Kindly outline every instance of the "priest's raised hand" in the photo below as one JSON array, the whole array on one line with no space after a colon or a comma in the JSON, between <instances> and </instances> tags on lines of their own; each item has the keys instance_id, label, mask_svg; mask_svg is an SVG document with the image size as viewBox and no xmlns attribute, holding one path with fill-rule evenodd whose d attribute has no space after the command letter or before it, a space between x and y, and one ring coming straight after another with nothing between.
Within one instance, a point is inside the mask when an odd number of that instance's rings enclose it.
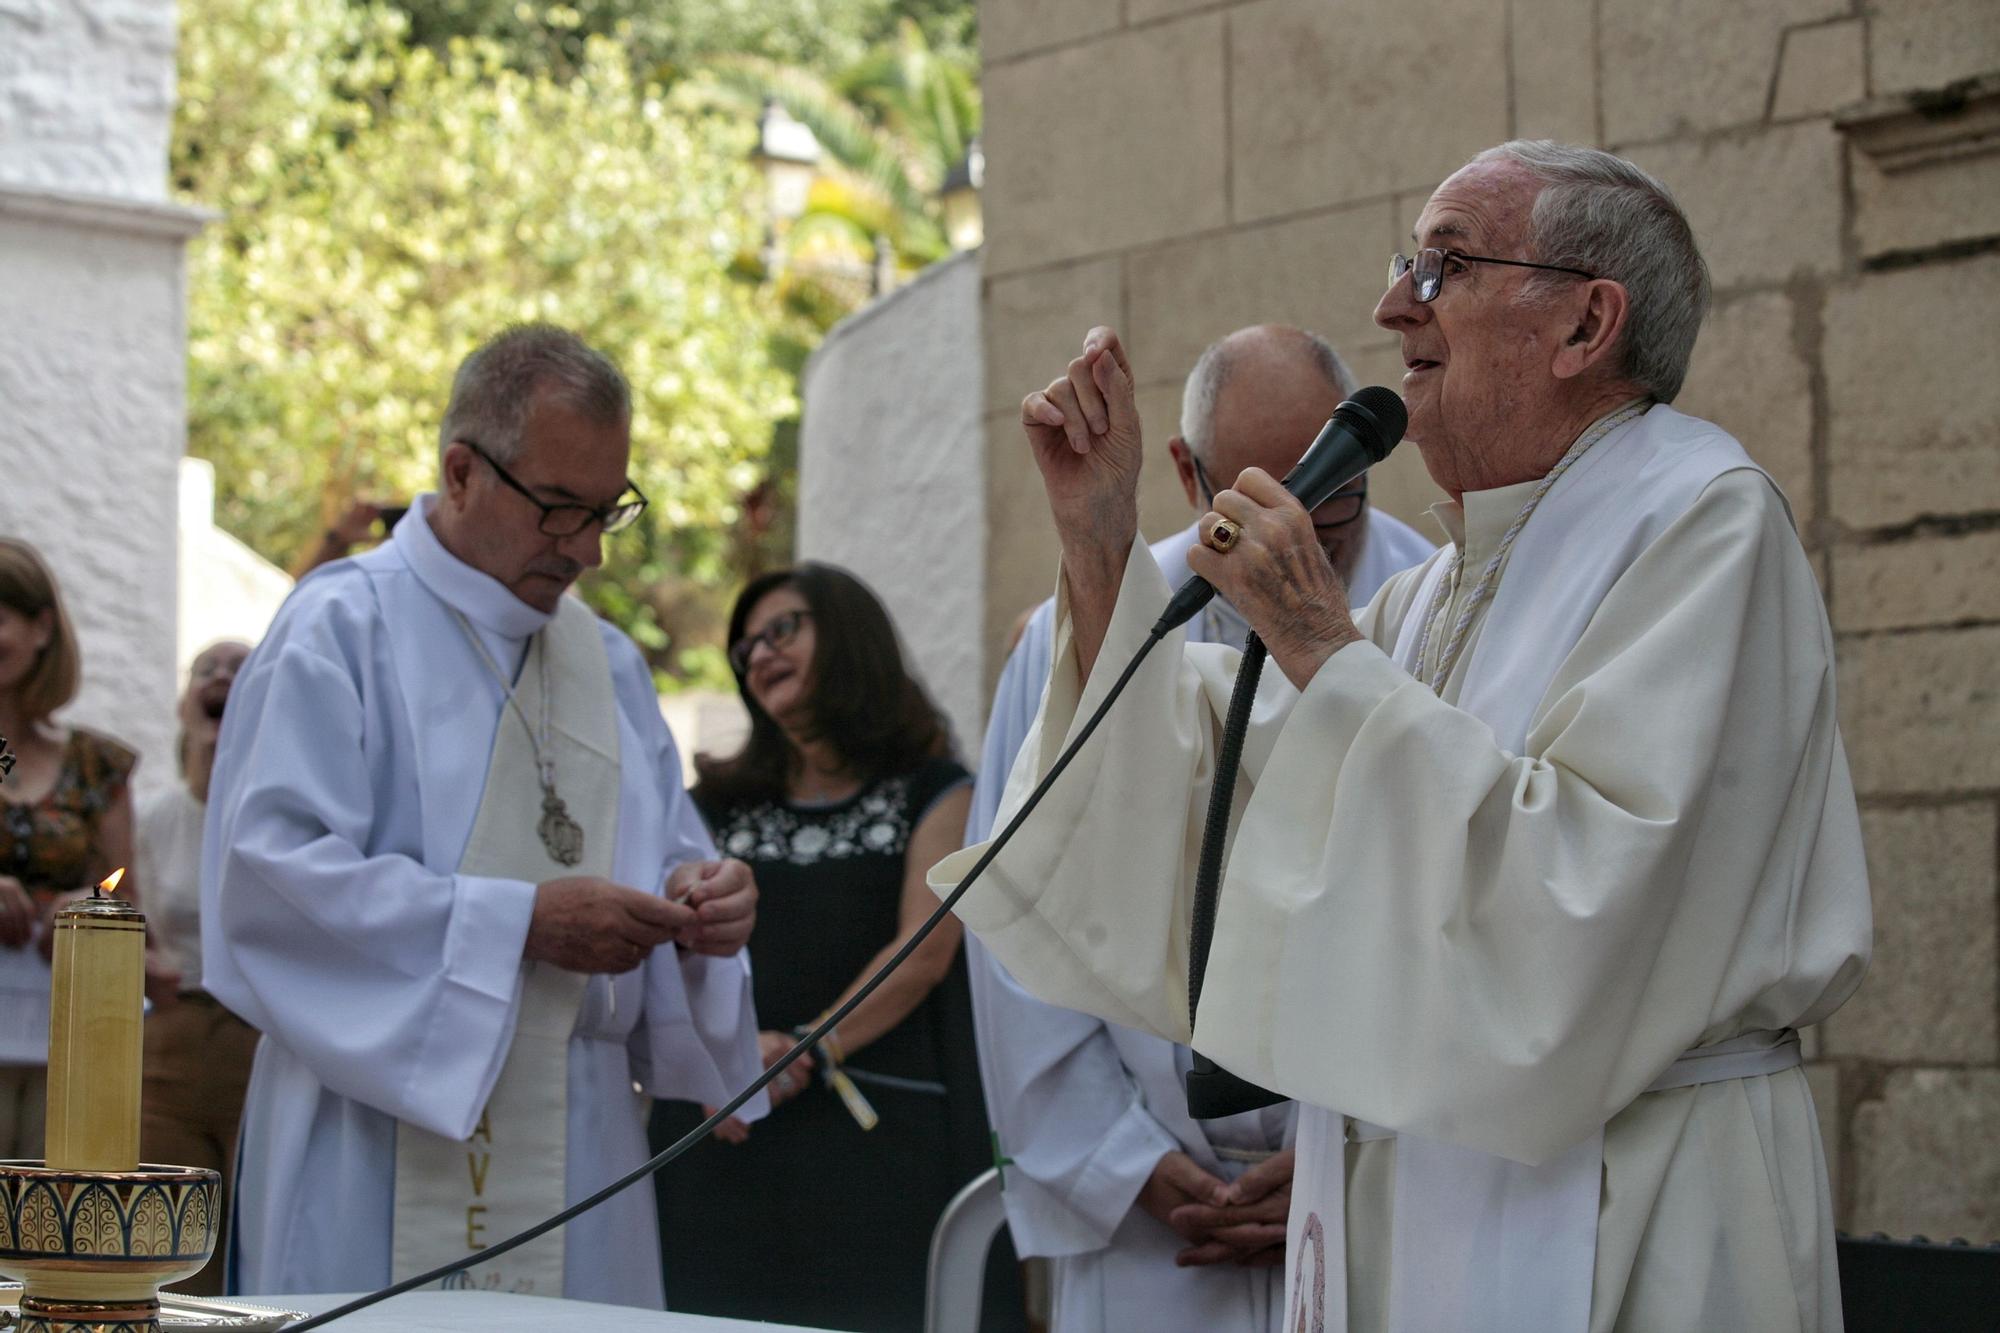
<instances>
[{"instance_id":1,"label":"priest's raised hand","mask_svg":"<svg viewBox=\"0 0 2000 1333\"><path fill-rule=\"evenodd\" d=\"M550 880L538 886L523 955L529 961L548 961L566 970L581 973L623 973L638 967L656 946L676 940L698 920L695 908L597 877L581 876Z\"/></svg>"},{"instance_id":2,"label":"priest's raised hand","mask_svg":"<svg viewBox=\"0 0 2000 1333\"><path fill-rule=\"evenodd\" d=\"M1118 334L1106 326L1092 327L1079 354L1047 388L1028 394L1022 404L1022 425L1049 496L1076 613L1077 645L1081 669L1087 675L1118 590L1123 567L1138 530L1136 493L1142 458L1141 432L1131 370Z\"/></svg>"}]
</instances>

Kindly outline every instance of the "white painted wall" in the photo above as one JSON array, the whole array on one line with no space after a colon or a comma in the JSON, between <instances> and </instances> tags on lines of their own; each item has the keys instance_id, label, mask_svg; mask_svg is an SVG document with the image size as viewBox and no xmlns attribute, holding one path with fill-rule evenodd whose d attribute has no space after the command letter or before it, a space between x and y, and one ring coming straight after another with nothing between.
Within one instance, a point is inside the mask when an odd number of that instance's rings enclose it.
<instances>
[{"instance_id":1,"label":"white painted wall","mask_svg":"<svg viewBox=\"0 0 2000 1333\"><path fill-rule=\"evenodd\" d=\"M750 719L739 695L734 692L699 690L660 695L660 710L676 743L684 781L690 788L696 780L695 757L704 753L726 758L740 750L750 732Z\"/></svg>"},{"instance_id":2,"label":"white painted wall","mask_svg":"<svg viewBox=\"0 0 2000 1333\"><path fill-rule=\"evenodd\" d=\"M0 182L137 199L163 200L166 192L165 172L175 93L175 8L173 0L0 0Z\"/></svg>"},{"instance_id":3,"label":"white painted wall","mask_svg":"<svg viewBox=\"0 0 2000 1333\"><path fill-rule=\"evenodd\" d=\"M798 542L800 558L831 562L855 572L884 599L923 682L951 721L963 759L975 760L987 701L983 680L984 568L987 524L979 324L980 270L976 251L934 265L911 283L836 326L809 361L804 378Z\"/></svg>"},{"instance_id":4,"label":"white painted wall","mask_svg":"<svg viewBox=\"0 0 2000 1333\"><path fill-rule=\"evenodd\" d=\"M215 471L211 462L185 457L179 461L178 604L175 678L184 684L194 657L216 640L235 639L254 645L259 641L295 583L290 575L214 524Z\"/></svg>"},{"instance_id":5,"label":"white painted wall","mask_svg":"<svg viewBox=\"0 0 2000 1333\"><path fill-rule=\"evenodd\" d=\"M174 10L172 0L0 0L0 532L33 542L53 567L81 636L83 687L65 719L107 731L140 749L142 789L171 781L176 649L177 467L185 441L183 248L203 215L165 203L167 138L172 110Z\"/></svg>"}]
</instances>

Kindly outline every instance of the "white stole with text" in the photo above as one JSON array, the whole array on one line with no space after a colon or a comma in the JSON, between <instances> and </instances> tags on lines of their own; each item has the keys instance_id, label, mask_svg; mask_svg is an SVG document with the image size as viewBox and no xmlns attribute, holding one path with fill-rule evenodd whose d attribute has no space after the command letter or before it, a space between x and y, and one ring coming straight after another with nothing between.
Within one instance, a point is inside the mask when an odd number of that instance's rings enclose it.
<instances>
[{"instance_id":1,"label":"white stole with text","mask_svg":"<svg viewBox=\"0 0 2000 1333\"><path fill-rule=\"evenodd\" d=\"M565 1206L568 1048L589 978L542 962L527 963L513 1041L485 1110L469 1140L454 1141L407 1123L398 1123L392 1277L398 1281L478 1251L561 1210ZM483 796L457 871L466 875L542 882L571 875L608 876L617 834L620 780L616 703L606 654L594 614L567 596L528 656L515 691L523 715L539 720L544 689L550 689L549 738L562 799L585 835L581 863L565 867L552 859L536 831L543 804L534 746L517 711L503 703ZM479 1268L477 1287L559 1297L564 1289L564 1232L560 1229Z\"/></svg>"}]
</instances>

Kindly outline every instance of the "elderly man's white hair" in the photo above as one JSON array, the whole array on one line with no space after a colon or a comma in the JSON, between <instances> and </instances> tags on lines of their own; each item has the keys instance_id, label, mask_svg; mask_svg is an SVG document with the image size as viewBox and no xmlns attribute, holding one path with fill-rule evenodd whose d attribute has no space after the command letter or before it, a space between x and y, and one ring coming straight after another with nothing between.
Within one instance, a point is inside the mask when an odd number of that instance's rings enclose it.
<instances>
[{"instance_id":1,"label":"elderly man's white hair","mask_svg":"<svg viewBox=\"0 0 2000 1333\"><path fill-rule=\"evenodd\" d=\"M1246 355L1251 355L1259 341L1287 343L1303 364L1311 366L1344 399L1352 396L1358 385L1350 369L1329 342L1313 332L1279 325L1264 325L1236 331L1206 347L1184 383L1180 435L1191 451L1204 459L1212 441L1215 406L1227 381Z\"/></svg>"},{"instance_id":2,"label":"elderly man's white hair","mask_svg":"<svg viewBox=\"0 0 2000 1333\"><path fill-rule=\"evenodd\" d=\"M1578 269L1619 282L1629 293L1630 305L1621 351L1623 375L1664 404L1678 395L1710 297L1710 278L1689 223L1664 184L1628 161L1596 149L1540 140L1515 140L1478 153L1472 162L1513 161L1543 182L1531 214L1530 243L1537 262ZM1558 276L1536 273L1527 288L1554 290Z\"/></svg>"},{"instance_id":3,"label":"elderly man's white hair","mask_svg":"<svg viewBox=\"0 0 2000 1333\"><path fill-rule=\"evenodd\" d=\"M451 396L439 430L440 465L444 450L455 441L473 442L502 464L511 463L518 453L526 416L538 393L553 392L563 404L590 419L608 423L628 421L632 411L629 385L615 364L572 332L550 323L512 325L470 353L455 374Z\"/></svg>"}]
</instances>

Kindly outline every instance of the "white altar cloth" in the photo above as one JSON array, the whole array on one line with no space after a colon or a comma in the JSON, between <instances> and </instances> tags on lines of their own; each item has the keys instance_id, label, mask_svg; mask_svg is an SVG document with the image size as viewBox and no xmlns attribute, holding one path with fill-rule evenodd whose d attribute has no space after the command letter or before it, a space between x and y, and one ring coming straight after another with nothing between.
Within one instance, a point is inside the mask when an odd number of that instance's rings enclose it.
<instances>
[{"instance_id":1,"label":"white altar cloth","mask_svg":"<svg viewBox=\"0 0 2000 1333\"><path fill-rule=\"evenodd\" d=\"M330 1324L327 1329L347 1333L552 1333L557 1330L576 1330L580 1333L782 1333L802 1326L743 1321L554 1298L474 1291L418 1291L395 1297ZM244 1297L258 1304L319 1314L355 1298L353 1293Z\"/></svg>"}]
</instances>

